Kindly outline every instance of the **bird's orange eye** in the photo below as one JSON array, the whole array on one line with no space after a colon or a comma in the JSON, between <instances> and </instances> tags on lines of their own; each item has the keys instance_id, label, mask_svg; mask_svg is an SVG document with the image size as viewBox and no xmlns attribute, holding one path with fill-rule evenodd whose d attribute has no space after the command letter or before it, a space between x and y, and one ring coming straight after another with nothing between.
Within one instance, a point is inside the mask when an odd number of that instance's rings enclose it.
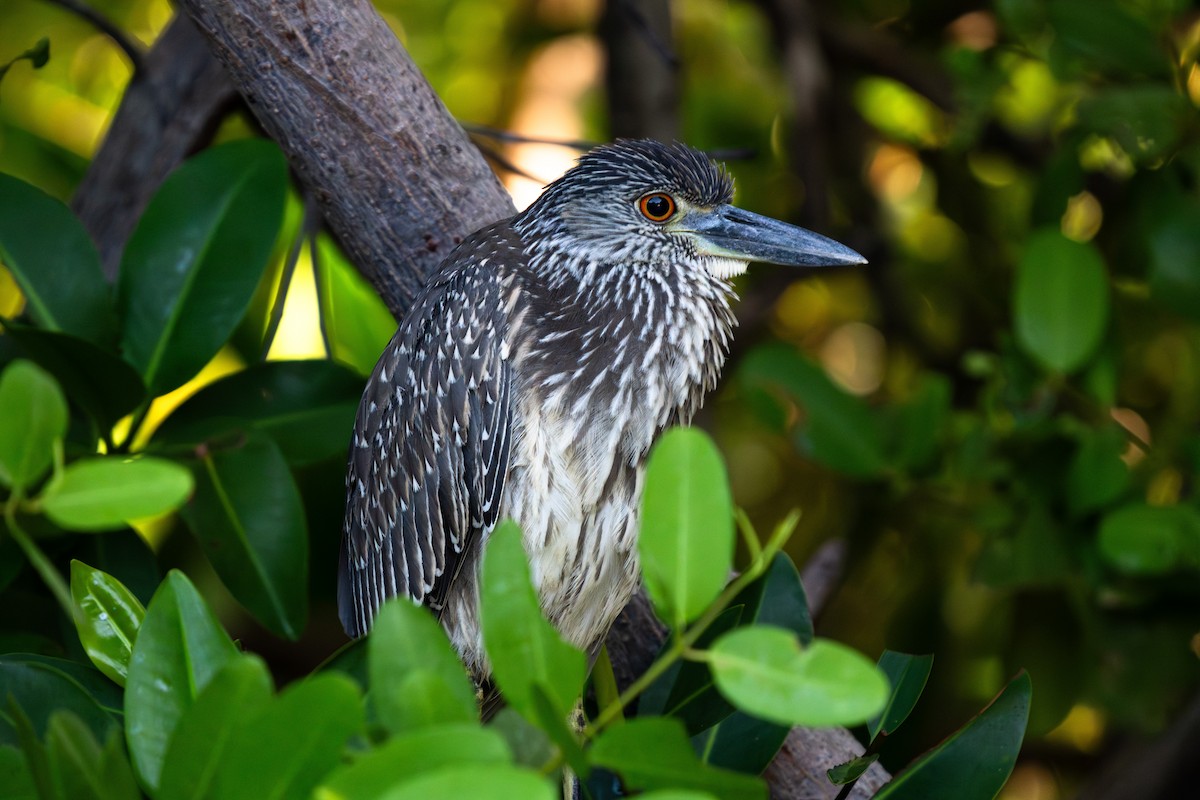
<instances>
[{"instance_id":1,"label":"bird's orange eye","mask_svg":"<svg viewBox=\"0 0 1200 800\"><path fill-rule=\"evenodd\" d=\"M639 210L646 218L654 222L664 222L676 212L676 203L670 195L663 193L652 193L641 198L638 203Z\"/></svg>"}]
</instances>

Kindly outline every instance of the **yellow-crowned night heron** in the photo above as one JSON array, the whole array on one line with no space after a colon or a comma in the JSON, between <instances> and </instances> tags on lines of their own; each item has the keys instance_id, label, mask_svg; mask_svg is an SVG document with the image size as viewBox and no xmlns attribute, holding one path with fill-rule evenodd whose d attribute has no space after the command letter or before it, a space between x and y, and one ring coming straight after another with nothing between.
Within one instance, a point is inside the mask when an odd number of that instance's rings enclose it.
<instances>
[{"instance_id":1,"label":"yellow-crowned night heron","mask_svg":"<svg viewBox=\"0 0 1200 800\"><path fill-rule=\"evenodd\" d=\"M595 648L636 587L638 514L646 457L658 434L671 424L687 424L717 380L735 323L729 280L753 261L808 266L865 263L861 255L823 236L730 206L732 181L724 171L695 149L649 141L624 141L592 150L524 212L474 233L454 249L419 295L369 378L356 420L347 476L348 499L339 569L339 615L350 636L364 635L382 601L399 594L436 611L464 661L479 677L488 674L478 619L478 569L482 546L498 521L509 516L519 523L544 613L568 641L585 650Z\"/></svg>"}]
</instances>

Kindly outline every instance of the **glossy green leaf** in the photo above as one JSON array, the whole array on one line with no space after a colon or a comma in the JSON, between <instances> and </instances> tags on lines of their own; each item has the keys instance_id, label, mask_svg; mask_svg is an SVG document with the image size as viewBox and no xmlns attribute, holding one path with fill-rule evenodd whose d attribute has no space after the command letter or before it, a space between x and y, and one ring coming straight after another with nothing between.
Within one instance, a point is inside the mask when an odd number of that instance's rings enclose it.
<instances>
[{"instance_id":1,"label":"glossy green leaf","mask_svg":"<svg viewBox=\"0 0 1200 800\"><path fill-rule=\"evenodd\" d=\"M1121 572L1136 575L1156 575L1183 568L1200 568L1200 513L1188 505L1152 506L1131 503L1106 515L1101 523L1098 540L1100 553L1108 563Z\"/></svg>"},{"instance_id":2,"label":"glossy green leaf","mask_svg":"<svg viewBox=\"0 0 1200 800\"><path fill-rule=\"evenodd\" d=\"M815 460L833 469L857 477L873 477L884 471L887 464L884 452L884 437L877 420L863 401L836 386L823 370L791 348L783 345L758 347L748 355L743 363L741 378L752 386L767 386L781 389L801 406L806 417L802 445Z\"/></svg>"},{"instance_id":3,"label":"glossy green leaf","mask_svg":"<svg viewBox=\"0 0 1200 800\"><path fill-rule=\"evenodd\" d=\"M129 521L159 515L176 509L188 498L193 488L192 476L187 469L173 462L152 457L124 458L117 455L79 460L68 465L61 480L47 492L42 501L44 512L57 525L67 530L88 531L114 530L124 527Z\"/></svg>"},{"instance_id":4,"label":"glossy green leaf","mask_svg":"<svg viewBox=\"0 0 1200 800\"><path fill-rule=\"evenodd\" d=\"M78 560L72 560L70 577L71 591L76 610L76 629L85 651L94 665L119 686L124 686L135 639L146 611L137 598L117 579Z\"/></svg>"},{"instance_id":5,"label":"glossy green leaf","mask_svg":"<svg viewBox=\"0 0 1200 800\"><path fill-rule=\"evenodd\" d=\"M1104 334L1109 314L1109 293L1104 262L1094 245L1072 241L1056 230L1047 228L1033 233L1018 266L1014 296L1014 324L1017 340L1023 349L1046 369L1061 373L1070 373L1082 367L1096 350Z\"/></svg>"},{"instance_id":6,"label":"glossy green leaf","mask_svg":"<svg viewBox=\"0 0 1200 800\"><path fill-rule=\"evenodd\" d=\"M500 524L487 540L483 555L480 614L486 650L492 663L493 676L510 704L529 720L536 723L538 719L533 697L533 686L540 683L560 715L565 718L580 693L586 672L586 660L584 654L563 640L542 614L537 596L531 583L529 567L519 527L509 520Z\"/></svg>"},{"instance_id":7,"label":"glossy green leaf","mask_svg":"<svg viewBox=\"0 0 1200 800\"><path fill-rule=\"evenodd\" d=\"M74 335L6 322L3 331L18 344L21 352L48 372L59 384L66 395L95 421L101 430L110 428L146 398L147 392L139 374L125 361L111 351Z\"/></svg>"},{"instance_id":8,"label":"glossy green leaf","mask_svg":"<svg viewBox=\"0 0 1200 800\"><path fill-rule=\"evenodd\" d=\"M136 639L127 677L125 700L127 743L134 766L143 784L157 791L169 742L181 719L199 694L222 667L238 655L236 648L203 599L183 573L172 569L150 602Z\"/></svg>"},{"instance_id":9,"label":"glossy green leaf","mask_svg":"<svg viewBox=\"0 0 1200 800\"><path fill-rule=\"evenodd\" d=\"M637 718L606 730L595 742L587 754L593 765L619 773L628 789L691 789L707 791L724 800L766 799L766 785L756 777L710 767L701 763L694 752L680 722L667 718Z\"/></svg>"},{"instance_id":10,"label":"glossy green leaf","mask_svg":"<svg viewBox=\"0 0 1200 800\"><path fill-rule=\"evenodd\" d=\"M272 679L264 663L255 656L247 655L233 658L217 672L180 719L166 752L157 800L201 800L208 797L220 797L215 792L215 776L221 764L231 756L235 734L268 705L272 698Z\"/></svg>"},{"instance_id":11,"label":"glossy green leaf","mask_svg":"<svg viewBox=\"0 0 1200 800\"><path fill-rule=\"evenodd\" d=\"M61 391L54 379L39 367L28 361L18 360L8 365L0 375L0 485L15 488L25 488L36 482L52 464L54 442L64 436L67 426L67 407Z\"/></svg>"},{"instance_id":12,"label":"glossy green leaf","mask_svg":"<svg viewBox=\"0 0 1200 800\"><path fill-rule=\"evenodd\" d=\"M1130 470L1121 457L1128 446L1128 441L1122 430L1114 425L1089 433L1080 445L1069 466L1066 478L1066 497L1069 508L1073 515L1080 515L1103 508L1120 497L1130 483Z\"/></svg>"},{"instance_id":13,"label":"glossy green leaf","mask_svg":"<svg viewBox=\"0 0 1200 800\"><path fill-rule=\"evenodd\" d=\"M835 785L843 785L858 780L879 758L878 753L853 759L829 769L826 774L830 782Z\"/></svg>"},{"instance_id":14,"label":"glossy green leaf","mask_svg":"<svg viewBox=\"0 0 1200 800\"><path fill-rule=\"evenodd\" d=\"M804 648L792 632L769 626L737 629L719 639L709 653L709 660L719 689L733 704L754 715L777 723L809 726L850 725L862 723L882 710L889 694L888 680L878 668L858 652L833 641L817 639Z\"/></svg>"},{"instance_id":15,"label":"glossy green leaf","mask_svg":"<svg viewBox=\"0 0 1200 800\"><path fill-rule=\"evenodd\" d=\"M65 205L36 188L10 175L0 174L0 260L13 276L26 299L30 316L41 328L69 333L101 345L110 345L115 338L116 322L110 289L102 273L99 256L86 230Z\"/></svg>"},{"instance_id":16,"label":"glossy green leaf","mask_svg":"<svg viewBox=\"0 0 1200 800\"><path fill-rule=\"evenodd\" d=\"M0 709L4 708L10 695L22 707L36 736L44 737L51 715L56 711L70 711L86 723L98 740L106 738L111 731L119 728L121 723L121 698L119 689L90 667L68 660L29 654L0 655L0 699Z\"/></svg>"},{"instance_id":17,"label":"glossy green leaf","mask_svg":"<svg viewBox=\"0 0 1200 800\"><path fill-rule=\"evenodd\" d=\"M119 731L113 730L107 738L106 745L102 748L87 725L73 713L60 711L51 716L47 730L46 747L48 763L61 797L71 800L140 800L141 796L122 745Z\"/></svg>"},{"instance_id":18,"label":"glossy green leaf","mask_svg":"<svg viewBox=\"0 0 1200 800\"><path fill-rule=\"evenodd\" d=\"M332 358L347 365L363 376L369 375L397 327L397 323L380 297L349 260L345 257L328 236L322 235L318 240L319 268L317 279L321 288L320 295L322 320L328 334Z\"/></svg>"},{"instance_id":19,"label":"glossy green leaf","mask_svg":"<svg viewBox=\"0 0 1200 800\"><path fill-rule=\"evenodd\" d=\"M196 445L214 436L247 429L259 431L274 440L290 464L303 465L334 456L344 460L359 400L363 390L363 380L348 369L330 361L311 360L307 361L273 361L257 364L206 386L186 401L154 432L155 445Z\"/></svg>"},{"instance_id":20,"label":"glossy green leaf","mask_svg":"<svg viewBox=\"0 0 1200 800\"><path fill-rule=\"evenodd\" d=\"M879 734L890 735L906 720L923 692L933 665L934 655L913 655L885 649L879 660L879 666L888 679L891 689L886 705L880 714L868 721L867 728L870 741L874 741Z\"/></svg>"},{"instance_id":21,"label":"glossy green leaf","mask_svg":"<svg viewBox=\"0 0 1200 800\"><path fill-rule=\"evenodd\" d=\"M378 719L391 733L401 733L439 724L476 722L478 718L474 686L441 626L427 609L416 605L406 598L387 601L381 608L374 621L368 643L368 660L372 701Z\"/></svg>"},{"instance_id":22,"label":"glossy green leaf","mask_svg":"<svg viewBox=\"0 0 1200 800\"><path fill-rule=\"evenodd\" d=\"M419 729L394 736L384 743L330 774L317 791L317 797L369 800L388 797L388 793L417 776L447 768L457 768L474 764L502 767L512 761L508 746L500 734L473 724L447 724Z\"/></svg>"},{"instance_id":23,"label":"glossy green leaf","mask_svg":"<svg viewBox=\"0 0 1200 800\"><path fill-rule=\"evenodd\" d=\"M407 779L398 774L396 784L389 789L365 796L369 800L429 800L433 798L471 798L475 800L556 800L559 795L556 787L546 778L534 771L514 766L493 763L477 764L467 763L419 773ZM313 796L314 800L359 800L359 795L343 793L328 787L320 787Z\"/></svg>"},{"instance_id":24,"label":"glossy green leaf","mask_svg":"<svg viewBox=\"0 0 1200 800\"><path fill-rule=\"evenodd\" d=\"M1178 201L1162 218L1154 221L1149 230L1150 286L1153 299L1174 311L1200 320L1200 226L1195 224L1200 215L1200 203L1188 199Z\"/></svg>"},{"instance_id":25,"label":"glossy green leaf","mask_svg":"<svg viewBox=\"0 0 1200 800\"><path fill-rule=\"evenodd\" d=\"M301 496L285 460L273 441L260 436L249 436L239 447L208 452L194 464L195 495L180 512L229 591L267 628L286 638L298 639L307 621L308 531Z\"/></svg>"},{"instance_id":26,"label":"glossy green leaf","mask_svg":"<svg viewBox=\"0 0 1200 800\"><path fill-rule=\"evenodd\" d=\"M646 589L660 616L677 629L700 615L725 587L731 568L735 535L731 494L723 461L715 445L707 435L696 429L678 428L666 432L651 452L647 466L638 546Z\"/></svg>"},{"instance_id":27,"label":"glossy green leaf","mask_svg":"<svg viewBox=\"0 0 1200 800\"><path fill-rule=\"evenodd\" d=\"M347 740L364 727L362 699L352 680L338 673L321 673L289 687L264 709L235 731L226 754L217 767L214 796L226 800L260 800L264 798L308 798L321 780L338 764Z\"/></svg>"},{"instance_id":28,"label":"glossy green leaf","mask_svg":"<svg viewBox=\"0 0 1200 800\"><path fill-rule=\"evenodd\" d=\"M244 314L261 277L282 220L287 175L285 162L276 145L263 140L243 140L211 148L183 165L168 178L148 206L125 249L120 272L119 306L124 322L121 349L155 395L171 391L196 374L225 343Z\"/></svg>"},{"instance_id":29,"label":"glossy green leaf","mask_svg":"<svg viewBox=\"0 0 1200 800\"><path fill-rule=\"evenodd\" d=\"M875 800L925 800L931 797L943 797L951 786L956 800L990 800L995 797L1008 779L1020 750L1026 727L1032 688L1028 675L1021 671L983 711L933 749L919 758L899 773L875 795Z\"/></svg>"}]
</instances>

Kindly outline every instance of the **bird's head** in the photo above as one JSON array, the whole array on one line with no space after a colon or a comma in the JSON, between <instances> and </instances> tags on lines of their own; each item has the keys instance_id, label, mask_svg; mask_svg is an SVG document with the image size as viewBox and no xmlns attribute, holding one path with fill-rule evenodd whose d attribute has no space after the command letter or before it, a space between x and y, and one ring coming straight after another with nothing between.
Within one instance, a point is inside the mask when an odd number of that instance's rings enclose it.
<instances>
[{"instance_id":1,"label":"bird's head","mask_svg":"<svg viewBox=\"0 0 1200 800\"><path fill-rule=\"evenodd\" d=\"M829 266L867 263L860 254L822 235L732 206L733 184L729 175L700 151L679 143L665 144L651 140L623 140L596 148L583 156L575 166L547 188L536 202L515 218L515 228L551 249L571 255L577 263L637 264L668 264L699 269L721 280L743 272L751 261L790 266Z\"/></svg>"}]
</instances>

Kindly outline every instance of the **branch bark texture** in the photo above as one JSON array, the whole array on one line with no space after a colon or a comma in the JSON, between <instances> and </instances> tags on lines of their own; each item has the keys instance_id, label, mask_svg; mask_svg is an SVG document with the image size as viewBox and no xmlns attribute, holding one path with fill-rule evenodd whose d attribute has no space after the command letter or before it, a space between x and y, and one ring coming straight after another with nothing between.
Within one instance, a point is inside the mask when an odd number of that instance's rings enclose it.
<instances>
[{"instance_id":1,"label":"branch bark texture","mask_svg":"<svg viewBox=\"0 0 1200 800\"><path fill-rule=\"evenodd\" d=\"M515 211L506 192L396 38L368 0L315 0L281 3L276 0L181 0L180 6L192 17L264 129L283 149L298 177L314 194L327 221L357 266L378 290L394 315L400 316L432 270L466 234Z\"/></svg>"}]
</instances>

